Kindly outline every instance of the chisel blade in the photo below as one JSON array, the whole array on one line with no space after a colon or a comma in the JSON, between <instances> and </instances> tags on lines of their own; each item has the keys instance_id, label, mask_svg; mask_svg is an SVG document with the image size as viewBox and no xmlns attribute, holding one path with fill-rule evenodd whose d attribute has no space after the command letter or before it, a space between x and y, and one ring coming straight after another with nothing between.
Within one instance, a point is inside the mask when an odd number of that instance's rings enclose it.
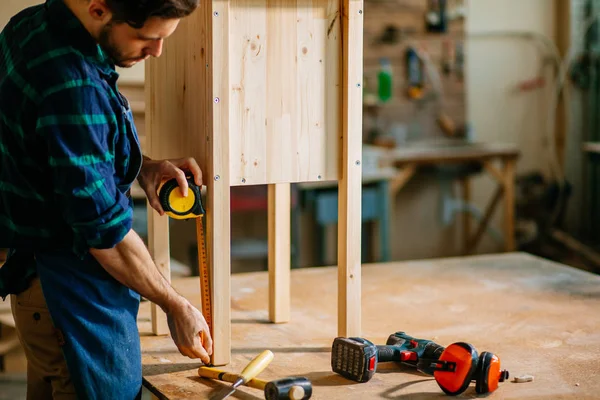
<instances>
[{"instance_id":1,"label":"chisel blade","mask_svg":"<svg viewBox=\"0 0 600 400\"><path fill-rule=\"evenodd\" d=\"M236 391L236 388L228 387L221 390L215 395L210 398L210 400L224 400Z\"/></svg>"}]
</instances>

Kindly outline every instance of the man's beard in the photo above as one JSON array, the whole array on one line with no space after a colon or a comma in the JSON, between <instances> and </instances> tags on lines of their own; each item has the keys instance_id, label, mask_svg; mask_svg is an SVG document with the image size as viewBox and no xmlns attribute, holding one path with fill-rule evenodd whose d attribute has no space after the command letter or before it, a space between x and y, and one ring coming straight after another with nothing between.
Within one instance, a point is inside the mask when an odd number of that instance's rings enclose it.
<instances>
[{"instance_id":1,"label":"man's beard","mask_svg":"<svg viewBox=\"0 0 600 400\"><path fill-rule=\"evenodd\" d=\"M114 22L110 22L105 26L103 27L98 40L100 46L104 52L112 61L116 66L124 68L128 68L133 66L132 60L133 61L139 60L139 58L128 58L123 55L114 42L111 37L112 27L114 26Z\"/></svg>"}]
</instances>

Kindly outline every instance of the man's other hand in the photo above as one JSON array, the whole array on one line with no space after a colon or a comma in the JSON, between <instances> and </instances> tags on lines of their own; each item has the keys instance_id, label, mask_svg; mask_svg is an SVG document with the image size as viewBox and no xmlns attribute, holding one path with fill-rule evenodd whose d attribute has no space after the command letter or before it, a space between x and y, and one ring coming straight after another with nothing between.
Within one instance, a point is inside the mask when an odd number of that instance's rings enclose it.
<instances>
[{"instance_id":1,"label":"man's other hand","mask_svg":"<svg viewBox=\"0 0 600 400\"><path fill-rule=\"evenodd\" d=\"M198 309L193 306L183 298L167 311L167 318L168 324L173 340L181 354L190 358L195 359L200 358L205 365L210 364L210 355L212 355L212 348L213 344L209 329L205 319Z\"/></svg>"},{"instance_id":2,"label":"man's other hand","mask_svg":"<svg viewBox=\"0 0 600 400\"><path fill-rule=\"evenodd\" d=\"M183 196L187 196L188 188L188 184L186 178L186 172L188 171L192 173L194 177L194 181L198 186L202 186L202 172L198 164L195 159L190 157L186 158L165 160L152 160L145 157L138 179L140 186L145 192L151 207L155 209L161 216L165 213L160 203L157 192L162 182L175 178L177 181Z\"/></svg>"}]
</instances>

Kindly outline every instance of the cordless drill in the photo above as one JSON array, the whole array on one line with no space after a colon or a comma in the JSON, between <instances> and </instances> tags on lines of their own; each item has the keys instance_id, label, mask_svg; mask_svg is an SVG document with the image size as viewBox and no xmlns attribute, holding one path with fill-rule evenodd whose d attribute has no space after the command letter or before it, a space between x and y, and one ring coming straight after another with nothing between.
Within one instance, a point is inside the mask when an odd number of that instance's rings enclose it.
<instances>
[{"instance_id":1,"label":"cordless drill","mask_svg":"<svg viewBox=\"0 0 600 400\"><path fill-rule=\"evenodd\" d=\"M375 345L367 339L353 337L349 338L338 337L334 341L332 348L332 355L331 362L333 371L349 379L359 382L368 382L376 371L378 362L399 362L416 368L432 376L435 366L435 362L444 351L443 347L429 340L414 338L402 332L396 332L389 337L386 345Z\"/></svg>"},{"instance_id":2,"label":"cordless drill","mask_svg":"<svg viewBox=\"0 0 600 400\"><path fill-rule=\"evenodd\" d=\"M483 352L480 356L472 345L462 342L454 343L445 348L430 340L413 338L404 332L396 332L388 337L387 344L383 346L377 346L366 339L353 337L349 338L338 337L333 341L331 363L333 371L351 380L358 382L366 382L370 380L376 371L378 362L394 361L414 367L421 372L434 377L439 387L448 395L457 395L463 393L472 381L476 383L475 388L477 393L482 394L492 392L498 388L498 383L508 379L509 375L508 371L501 370L499 357L489 352Z\"/></svg>"}]
</instances>

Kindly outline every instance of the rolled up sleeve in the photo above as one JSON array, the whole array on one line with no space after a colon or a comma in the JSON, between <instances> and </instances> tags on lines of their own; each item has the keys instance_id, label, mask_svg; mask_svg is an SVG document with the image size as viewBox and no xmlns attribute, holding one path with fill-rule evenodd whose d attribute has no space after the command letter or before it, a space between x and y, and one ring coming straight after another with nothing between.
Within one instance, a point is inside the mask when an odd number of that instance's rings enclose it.
<instances>
[{"instance_id":1,"label":"rolled up sleeve","mask_svg":"<svg viewBox=\"0 0 600 400\"><path fill-rule=\"evenodd\" d=\"M35 131L44 138L48 153L48 165L51 170L52 182L56 202L64 219L74 232L75 250L81 257L92 248L104 249L113 247L122 240L132 227L132 211L129 198L118 189L115 179L115 141L119 129L115 114L105 94L98 89L90 86L65 89L43 99Z\"/></svg>"}]
</instances>

